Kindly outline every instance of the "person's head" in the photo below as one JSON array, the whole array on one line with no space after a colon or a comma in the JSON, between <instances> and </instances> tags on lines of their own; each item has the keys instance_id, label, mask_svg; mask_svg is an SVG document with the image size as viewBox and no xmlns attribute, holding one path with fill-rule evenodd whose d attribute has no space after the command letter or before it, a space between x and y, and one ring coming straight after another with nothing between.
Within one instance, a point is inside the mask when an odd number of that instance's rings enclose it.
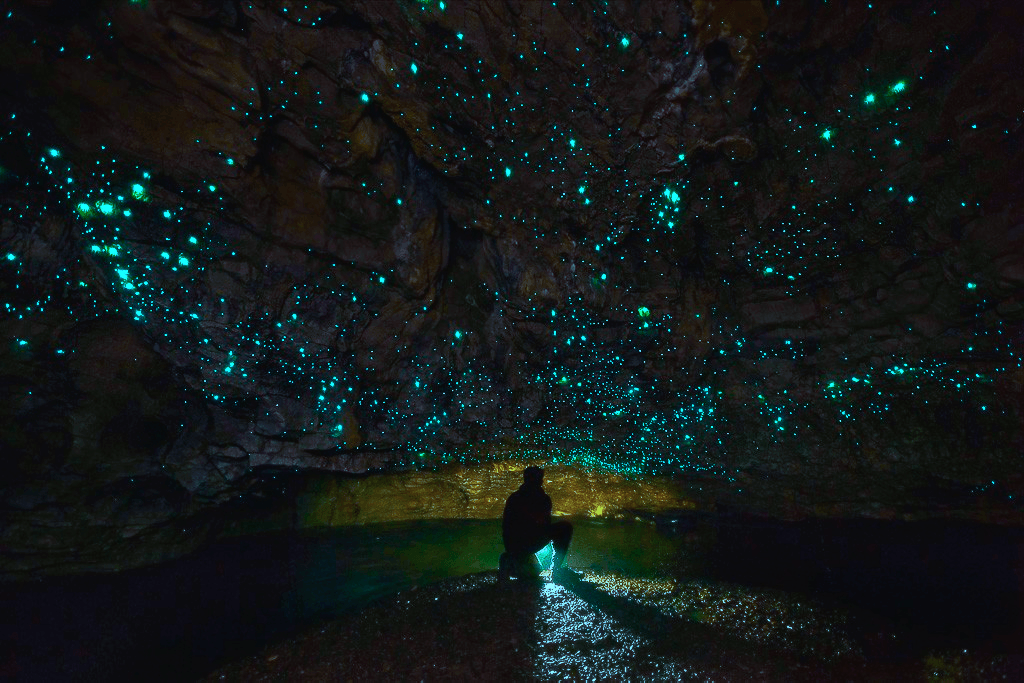
<instances>
[{"instance_id":1,"label":"person's head","mask_svg":"<svg viewBox=\"0 0 1024 683\"><path fill-rule=\"evenodd\" d=\"M543 469L535 466L529 466L523 470L524 483L527 485L536 486L540 486L542 482L544 473Z\"/></svg>"}]
</instances>

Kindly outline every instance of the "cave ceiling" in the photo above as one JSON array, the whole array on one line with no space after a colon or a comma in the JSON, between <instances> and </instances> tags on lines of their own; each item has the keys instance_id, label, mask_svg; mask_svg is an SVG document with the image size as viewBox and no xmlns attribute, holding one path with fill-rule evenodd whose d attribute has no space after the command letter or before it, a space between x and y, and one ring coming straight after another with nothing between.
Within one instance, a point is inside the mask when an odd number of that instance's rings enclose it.
<instances>
[{"instance_id":1,"label":"cave ceiling","mask_svg":"<svg viewBox=\"0 0 1024 683\"><path fill-rule=\"evenodd\" d=\"M5 451L10 462L7 504L31 509L88 480L92 490L123 492L144 481L147 501L227 497L253 472L289 468L353 472L515 455L633 474L696 475L740 482L779 477L877 476L914 482L955 481L972 492L1014 485L1020 430L1024 255L1021 10L1006 2L456 2L39 1L8 4L0 21L0 159Z\"/></svg>"}]
</instances>

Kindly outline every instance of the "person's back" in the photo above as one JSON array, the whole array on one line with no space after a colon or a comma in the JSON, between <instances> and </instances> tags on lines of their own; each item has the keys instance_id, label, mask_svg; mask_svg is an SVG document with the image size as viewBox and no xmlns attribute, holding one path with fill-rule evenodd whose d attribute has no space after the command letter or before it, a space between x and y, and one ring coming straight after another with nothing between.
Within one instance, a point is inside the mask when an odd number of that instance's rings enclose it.
<instances>
[{"instance_id":1,"label":"person's back","mask_svg":"<svg viewBox=\"0 0 1024 683\"><path fill-rule=\"evenodd\" d=\"M524 470L524 483L507 500L504 511L502 528L505 551L499 561L499 580L506 580L515 568L517 574L528 562L530 556L543 548L550 542L554 542L554 554L552 560L552 571L558 573L572 537L572 525L566 522L551 523L552 501L542 488L543 472L540 468L531 466Z\"/></svg>"},{"instance_id":2,"label":"person's back","mask_svg":"<svg viewBox=\"0 0 1024 683\"><path fill-rule=\"evenodd\" d=\"M503 540L506 547L521 552L537 552L551 540L547 536L548 528L551 523L551 515L552 505L550 497L546 495L538 482L525 482L522 486L508 498L503 515Z\"/></svg>"}]
</instances>

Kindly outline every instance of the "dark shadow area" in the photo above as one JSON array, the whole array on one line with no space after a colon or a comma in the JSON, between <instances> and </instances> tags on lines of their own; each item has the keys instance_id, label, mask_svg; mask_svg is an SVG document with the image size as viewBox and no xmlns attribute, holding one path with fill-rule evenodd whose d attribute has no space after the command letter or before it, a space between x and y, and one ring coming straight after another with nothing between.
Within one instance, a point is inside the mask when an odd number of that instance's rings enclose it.
<instances>
[{"instance_id":1,"label":"dark shadow area","mask_svg":"<svg viewBox=\"0 0 1024 683\"><path fill-rule=\"evenodd\" d=\"M230 541L208 552L162 565L117 574L51 579L37 583L8 584L0 588L0 602L5 606L0 615L0 677L16 680L126 680L137 676L159 680L179 680L196 677L222 659L244 653L248 646L264 643L291 630L300 623L301 609L294 599L295 564L292 558L298 549L293 538Z\"/></svg>"},{"instance_id":2,"label":"dark shadow area","mask_svg":"<svg viewBox=\"0 0 1024 683\"><path fill-rule=\"evenodd\" d=\"M930 648L957 647L983 647L1000 653L1024 653L1024 534L1019 529L959 521L902 522L870 520L821 520L789 522L728 515L715 518L675 520L675 533L697 535L709 548L707 574L714 579L827 596L851 607L857 632L872 656L893 657L916 655Z\"/></svg>"},{"instance_id":3,"label":"dark shadow area","mask_svg":"<svg viewBox=\"0 0 1024 683\"><path fill-rule=\"evenodd\" d=\"M154 566L113 574L88 575L0 585L0 679L20 681L59 680L184 680L199 677L219 664L249 654L300 629L362 607L376 599L414 586L495 566L501 540L497 522L461 521L378 525L302 533L279 534L224 540L188 557Z\"/></svg>"},{"instance_id":4,"label":"dark shadow area","mask_svg":"<svg viewBox=\"0 0 1024 683\"><path fill-rule=\"evenodd\" d=\"M655 606L646 605L629 598L614 595L578 577L558 580L559 584L596 609L615 618L623 626L650 640L658 642L659 648L689 653L692 658L706 660L726 652L746 651L749 655L754 647L748 641L723 633L720 629L688 619L667 613Z\"/></svg>"}]
</instances>

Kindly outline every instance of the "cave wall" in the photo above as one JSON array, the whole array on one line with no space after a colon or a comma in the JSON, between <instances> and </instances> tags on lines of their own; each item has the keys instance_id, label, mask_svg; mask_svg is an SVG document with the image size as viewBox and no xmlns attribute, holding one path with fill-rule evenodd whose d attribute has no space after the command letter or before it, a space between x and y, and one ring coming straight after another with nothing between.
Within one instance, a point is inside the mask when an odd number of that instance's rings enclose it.
<instances>
[{"instance_id":1,"label":"cave wall","mask_svg":"<svg viewBox=\"0 0 1024 683\"><path fill-rule=\"evenodd\" d=\"M187 534L180 523L220 504L266 495L268 479L282 471L379 472L519 456L629 476L694 478L771 513L787 506L833 514L892 514L894 509L1003 509L1000 519L1019 519L1022 381L1019 342L1024 309L1024 216L1021 204L1024 80L1019 8L1010 3L726 2L634 3L446 2L37 1L14 5L0 21L0 198L0 283L4 295L2 360L3 550L9 556L105 547L142 534Z\"/></svg>"}]
</instances>

